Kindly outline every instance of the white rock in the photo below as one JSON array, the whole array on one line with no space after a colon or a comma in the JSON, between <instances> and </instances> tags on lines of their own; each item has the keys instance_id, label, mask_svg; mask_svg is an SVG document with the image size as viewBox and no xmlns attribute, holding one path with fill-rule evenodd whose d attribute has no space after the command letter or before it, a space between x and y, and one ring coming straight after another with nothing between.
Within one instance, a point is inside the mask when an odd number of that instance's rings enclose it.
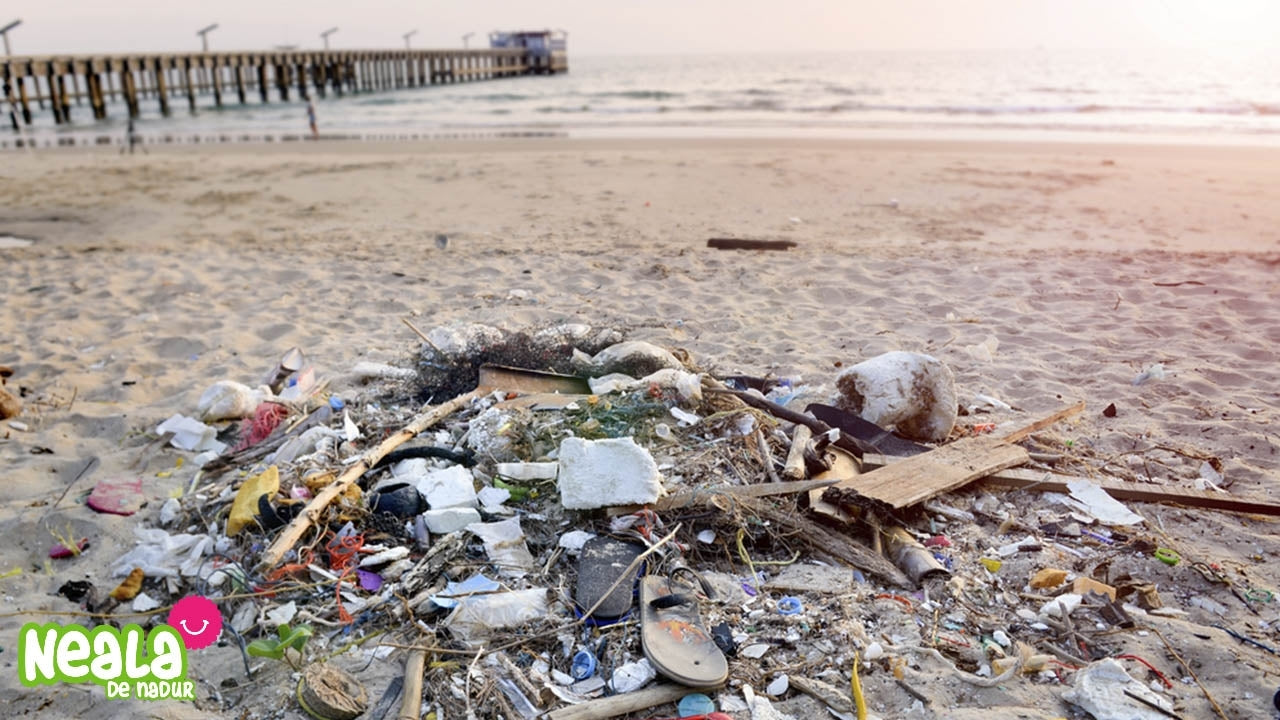
<instances>
[{"instance_id":1,"label":"white rock","mask_svg":"<svg viewBox=\"0 0 1280 720\"><path fill-rule=\"evenodd\" d=\"M496 464L497 475L514 480L526 481L555 479L558 471L558 463L552 462L515 462L511 463L501 462Z\"/></svg>"},{"instance_id":2,"label":"white rock","mask_svg":"<svg viewBox=\"0 0 1280 720\"><path fill-rule=\"evenodd\" d=\"M958 407L953 372L944 364L932 356L895 350L849 367L837 377L834 404L883 427L893 426L902 435L913 439L937 442L946 439L955 424Z\"/></svg>"},{"instance_id":3,"label":"white rock","mask_svg":"<svg viewBox=\"0 0 1280 720\"><path fill-rule=\"evenodd\" d=\"M470 470L460 465L455 465L444 469L431 471L416 480L416 484L420 492L426 499L431 509L438 509L454 507L478 507L478 497L474 485L474 479Z\"/></svg>"},{"instance_id":4,"label":"white rock","mask_svg":"<svg viewBox=\"0 0 1280 720\"><path fill-rule=\"evenodd\" d=\"M534 334L532 338L533 344L539 348L550 349L565 345L574 346L582 344L588 341L592 334L592 327L585 324L567 323L546 328Z\"/></svg>"},{"instance_id":5,"label":"white rock","mask_svg":"<svg viewBox=\"0 0 1280 720\"><path fill-rule=\"evenodd\" d=\"M591 441L575 437L564 439L559 448L559 489L563 506L569 509L593 509L619 505L644 504L655 502L662 493L661 476L650 453L629 437Z\"/></svg>"},{"instance_id":6,"label":"white rock","mask_svg":"<svg viewBox=\"0 0 1280 720\"><path fill-rule=\"evenodd\" d=\"M437 535L443 535L461 530L473 523L479 523L481 519L480 513L476 509L465 507L450 507L446 508L428 510L421 515L429 531Z\"/></svg>"}]
</instances>

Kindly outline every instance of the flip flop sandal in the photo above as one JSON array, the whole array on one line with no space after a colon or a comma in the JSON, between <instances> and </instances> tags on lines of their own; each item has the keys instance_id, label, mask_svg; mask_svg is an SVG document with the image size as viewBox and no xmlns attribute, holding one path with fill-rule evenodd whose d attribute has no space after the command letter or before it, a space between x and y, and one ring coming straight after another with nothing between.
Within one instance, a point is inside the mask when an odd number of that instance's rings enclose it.
<instances>
[{"instance_id":1,"label":"flip flop sandal","mask_svg":"<svg viewBox=\"0 0 1280 720\"><path fill-rule=\"evenodd\" d=\"M722 685L728 677L728 666L726 658L709 633L701 626L697 597L690 592L679 592L673 581L677 574L684 571L695 577L706 591L711 589L702 578L688 568L679 568L668 578L657 576L648 576L641 579L640 588L641 616L640 621L642 646L645 655L658 672L679 683L690 687L707 688Z\"/></svg>"},{"instance_id":2,"label":"flip flop sandal","mask_svg":"<svg viewBox=\"0 0 1280 720\"><path fill-rule=\"evenodd\" d=\"M631 609L634 596L634 577L617 582L621 575L644 550L642 546L608 537L600 536L587 541L581 551L578 564L578 575L574 597L579 615L584 614L599 603L590 618L598 624L610 624L627 616Z\"/></svg>"}]
</instances>

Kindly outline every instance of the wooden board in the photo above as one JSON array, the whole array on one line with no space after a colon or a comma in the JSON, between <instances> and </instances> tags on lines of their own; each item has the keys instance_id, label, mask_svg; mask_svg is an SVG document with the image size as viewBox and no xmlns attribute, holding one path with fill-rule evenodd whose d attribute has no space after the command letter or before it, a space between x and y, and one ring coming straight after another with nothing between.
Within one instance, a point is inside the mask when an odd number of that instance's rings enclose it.
<instances>
[{"instance_id":1,"label":"wooden board","mask_svg":"<svg viewBox=\"0 0 1280 720\"><path fill-rule=\"evenodd\" d=\"M484 364L479 369L478 391L487 392L501 390L523 394L538 393L555 393L585 395L592 393L587 378L564 375L541 371L490 364Z\"/></svg>"},{"instance_id":2,"label":"wooden board","mask_svg":"<svg viewBox=\"0 0 1280 720\"><path fill-rule=\"evenodd\" d=\"M797 246L797 242L786 240L761 240L741 238L712 238L707 241L707 247L715 249L728 250L732 249L784 251Z\"/></svg>"},{"instance_id":3,"label":"wooden board","mask_svg":"<svg viewBox=\"0 0 1280 720\"><path fill-rule=\"evenodd\" d=\"M923 454L917 455L865 473L857 478L837 484L836 488L853 490L874 503L896 510L912 506L948 491L961 487L1000 470L1023 464L1029 461L1027 451L1020 447L1006 443L1002 438L981 436L962 439Z\"/></svg>"},{"instance_id":4,"label":"wooden board","mask_svg":"<svg viewBox=\"0 0 1280 720\"><path fill-rule=\"evenodd\" d=\"M1042 492L1069 493L1068 482L1083 479L1100 486L1116 499L1125 501L1180 505L1188 507L1280 517L1280 504L1250 499L1214 491L1136 483L1112 479L1095 479L1058 474L1040 470L1014 468L1001 470L979 479L984 484L1016 489L1030 489ZM863 457L864 467L873 468L899 463L902 459L890 456L868 454ZM815 494L820 495L823 490L816 490Z\"/></svg>"},{"instance_id":5,"label":"wooden board","mask_svg":"<svg viewBox=\"0 0 1280 720\"><path fill-rule=\"evenodd\" d=\"M1061 420L1082 412L1085 406L1083 402L1059 410L1002 435L969 437L864 473L857 477L842 481L833 487L843 491L855 491L870 506L892 511L909 507L1002 470L1024 464L1030 459L1026 450L1011 443Z\"/></svg>"}]
</instances>

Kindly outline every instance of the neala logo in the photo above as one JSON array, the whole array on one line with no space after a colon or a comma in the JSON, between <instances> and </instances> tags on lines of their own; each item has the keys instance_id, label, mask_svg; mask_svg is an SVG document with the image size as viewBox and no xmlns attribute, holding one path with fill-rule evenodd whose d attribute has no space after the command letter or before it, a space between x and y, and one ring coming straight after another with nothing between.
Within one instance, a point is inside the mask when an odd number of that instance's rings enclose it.
<instances>
[{"instance_id":1,"label":"neala logo","mask_svg":"<svg viewBox=\"0 0 1280 720\"><path fill-rule=\"evenodd\" d=\"M148 633L135 623L118 630L110 625L100 625L91 630L79 625L68 625L28 623L21 628L18 647L19 680L28 687L66 683L94 683L105 686L107 698L120 699L132 697L148 700L168 699L194 700L194 683L186 680L187 658L183 639L178 630L168 625L158 625Z\"/></svg>"}]
</instances>

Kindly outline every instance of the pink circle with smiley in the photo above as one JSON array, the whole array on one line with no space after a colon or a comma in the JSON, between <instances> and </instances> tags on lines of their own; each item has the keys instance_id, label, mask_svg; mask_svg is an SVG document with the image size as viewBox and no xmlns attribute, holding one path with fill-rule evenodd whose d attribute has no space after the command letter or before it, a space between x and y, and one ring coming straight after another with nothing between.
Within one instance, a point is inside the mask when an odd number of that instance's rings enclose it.
<instances>
[{"instance_id":1,"label":"pink circle with smiley","mask_svg":"<svg viewBox=\"0 0 1280 720\"><path fill-rule=\"evenodd\" d=\"M219 637L222 627L222 617L215 603L205 597L192 595L181 598L172 608L166 622L177 630L188 650L202 649L214 643Z\"/></svg>"}]
</instances>

